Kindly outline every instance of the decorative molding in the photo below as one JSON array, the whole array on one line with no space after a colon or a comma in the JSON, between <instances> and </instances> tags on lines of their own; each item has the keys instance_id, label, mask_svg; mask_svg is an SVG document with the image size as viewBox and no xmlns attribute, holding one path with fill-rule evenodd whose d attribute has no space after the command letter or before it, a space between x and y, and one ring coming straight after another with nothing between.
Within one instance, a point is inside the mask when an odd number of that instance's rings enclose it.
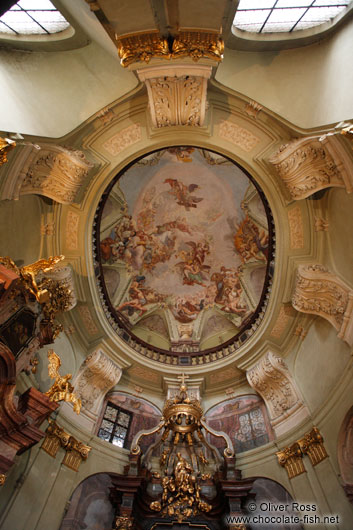
<instances>
[{"instance_id":1,"label":"decorative molding","mask_svg":"<svg viewBox=\"0 0 353 530\"><path fill-rule=\"evenodd\" d=\"M293 199L300 200L305 198L320 190L334 186L346 188L347 192L353 191L353 163L347 155L344 148L337 138L329 137L322 141L317 138L309 138L296 139L280 147L272 156L269 160L274 166L279 176L284 183Z\"/></svg>"},{"instance_id":2,"label":"decorative molding","mask_svg":"<svg viewBox=\"0 0 353 530\"><path fill-rule=\"evenodd\" d=\"M173 126L177 125L202 126L205 118L207 87L207 81L210 77L211 73L211 66L183 65L180 64L167 67L162 66L150 67L138 70L137 73L140 80L145 82L147 89L152 122L155 127Z\"/></svg>"},{"instance_id":3,"label":"decorative molding","mask_svg":"<svg viewBox=\"0 0 353 530\"><path fill-rule=\"evenodd\" d=\"M289 322L290 322L291 316L293 316L293 312L292 308L288 306L282 305L279 313L273 328L270 335L275 338L280 338L285 330Z\"/></svg>"},{"instance_id":4,"label":"decorative molding","mask_svg":"<svg viewBox=\"0 0 353 530\"><path fill-rule=\"evenodd\" d=\"M282 434L291 428L309 414L299 398L294 382L283 359L275 355L269 351L266 356L259 361L256 366L247 372L247 378L250 384L261 396L264 400L268 409L271 423L277 435Z\"/></svg>"},{"instance_id":5,"label":"decorative molding","mask_svg":"<svg viewBox=\"0 0 353 530\"><path fill-rule=\"evenodd\" d=\"M251 100L245 105L244 110L244 112L249 116L255 119L256 119L258 114L263 108L263 106L256 102L252 100Z\"/></svg>"},{"instance_id":6,"label":"decorative molding","mask_svg":"<svg viewBox=\"0 0 353 530\"><path fill-rule=\"evenodd\" d=\"M82 321L89 335L95 335L97 334L99 330L94 321L92 315L88 306L83 305L79 305L78 308Z\"/></svg>"},{"instance_id":7,"label":"decorative molding","mask_svg":"<svg viewBox=\"0 0 353 530\"><path fill-rule=\"evenodd\" d=\"M120 131L112 137L107 140L103 145L104 149L113 156L117 156L118 154L141 140L142 136L140 123L137 123L125 128Z\"/></svg>"},{"instance_id":8,"label":"decorative molding","mask_svg":"<svg viewBox=\"0 0 353 530\"><path fill-rule=\"evenodd\" d=\"M239 147L246 152L252 151L258 143L259 143L260 139L248 130L241 127L229 121L221 121L219 128L219 136L222 138Z\"/></svg>"},{"instance_id":9,"label":"decorative molding","mask_svg":"<svg viewBox=\"0 0 353 530\"><path fill-rule=\"evenodd\" d=\"M304 327L299 325L299 326L296 327L293 334L296 336L301 337L299 338L304 339L306 337L307 333L307 331L303 328Z\"/></svg>"},{"instance_id":10,"label":"decorative molding","mask_svg":"<svg viewBox=\"0 0 353 530\"><path fill-rule=\"evenodd\" d=\"M159 377L157 373L147 368L137 364L136 364L130 368L128 372L129 374L154 383L158 383L159 381Z\"/></svg>"},{"instance_id":11,"label":"decorative molding","mask_svg":"<svg viewBox=\"0 0 353 530\"><path fill-rule=\"evenodd\" d=\"M41 235L46 236L53 236L55 233L55 226L54 222L48 222L46 223L42 223L41 226L40 231L41 229Z\"/></svg>"},{"instance_id":12,"label":"decorative molding","mask_svg":"<svg viewBox=\"0 0 353 530\"><path fill-rule=\"evenodd\" d=\"M286 447L280 451L276 453L278 460L279 464L286 469L289 479L291 479L305 472L306 472L303 461L303 455L300 448L299 444L296 442L289 447Z\"/></svg>"},{"instance_id":13,"label":"decorative molding","mask_svg":"<svg viewBox=\"0 0 353 530\"><path fill-rule=\"evenodd\" d=\"M122 369L107 357L102 350L98 349L89 355L83 363L75 379L74 384L75 391L81 399L83 411L89 412L97 416L99 412L105 396L109 390L115 386L120 380L122 373Z\"/></svg>"},{"instance_id":14,"label":"decorative molding","mask_svg":"<svg viewBox=\"0 0 353 530\"><path fill-rule=\"evenodd\" d=\"M149 63L152 58L155 57L170 59L170 53L167 39L160 37L158 30L153 32L145 33L138 33L124 36L118 38L117 43L118 52L120 59L120 63L124 68L135 62L142 62Z\"/></svg>"},{"instance_id":15,"label":"decorative molding","mask_svg":"<svg viewBox=\"0 0 353 530\"><path fill-rule=\"evenodd\" d=\"M38 194L43 195L63 204L70 204L75 202L76 196L93 165L93 164L86 159L83 152L65 147L49 144L44 144L38 149L32 148L28 155L20 172L16 186L20 195L27 194Z\"/></svg>"},{"instance_id":16,"label":"decorative molding","mask_svg":"<svg viewBox=\"0 0 353 530\"><path fill-rule=\"evenodd\" d=\"M224 45L223 41L219 36L218 32L214 32L202 30L182 30L175 37L172 46L172 51L171 58L189 57L196 61L202 58L206 58L214 60L218 62L222 61L224 49Z\"/></svg>"},{"instance_id":17,"label":"decorative molding","mask_svg":"<svg viewBox=\"0 0 353 530\"><path fill-rule=\"evenodd\" d=\"M79 214L71 210L67 213L66 224L66 246L68 250L78 250L78 233L79 221L80 217Z\"/></svg>"},{"instance_id":18,"label":"decorative molding","mask_svg":"<svg viewBox=\"0 0 353 530\"><path fill-rule=\"evenodd\" d=\"M6 480L6 475L2 473L0 475L0 486L3 486Z\"/></svg>"},{"instance_id":19,"label":"decorative molding","mask_svg":"<svg viewBox=\"0 0 353 530\"><path fill-rule=\"evenodd\" d=\"M321 316L330 322L338 332L338 337L345 341L351 346L353 345L353 291L348 285L335 275L330 272L323 266L319 264L314 264L310 265L300 265L297 270L296 282L292 299L292 305L298 311Z\"/></svg>"},{"instance_id":20,"label":"decorative molding","mask_svg":"<svg viewBox=\"0 0 353 530\"><path fill-rule=\"evenodd\" d=\"M320 231L324 231L327 232L329 227L329 222L325 219L317 217L315 217L315 222L314 227L316 232Z\"/></svg>"},{"instance_id":21,"label":"decorative molding","mask_svg":"<svg viewBox=\"0 0 353 530\"><path fill-rule=\"evenodd\" d=\"M304 246L304 234L302 212L300 207L301 206L297 205L288 211L288 218L290 233L290 245L291 249L302 249Z\"/></svg>"},{"instance_id":22,"label":"decorative molding","mask_svg":"<svg viewBox=\"0 0 353 530\"><path fill-rule=\"evenodd\" d=\"M323 444L323 438L319 431L316 427L312 427L314 428L302 438L298 442L301 450L304 455L308 455L312 465L315 466L323 460L328 457L326 450Z\"/></svg>"}]
</instances>

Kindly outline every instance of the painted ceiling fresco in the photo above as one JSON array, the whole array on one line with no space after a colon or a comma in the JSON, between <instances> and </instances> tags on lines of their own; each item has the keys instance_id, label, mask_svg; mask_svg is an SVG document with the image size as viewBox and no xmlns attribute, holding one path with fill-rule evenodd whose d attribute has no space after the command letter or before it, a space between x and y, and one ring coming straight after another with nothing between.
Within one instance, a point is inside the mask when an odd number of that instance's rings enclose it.
<instances>
[{"instance_id":1,"label":"painted ceiling fresco","mask_svg":"<svg viewBox=\"0 0 353 530\"><path fill-rule=\"evenodd\" d=\"M190 147L174 147L150 154L132 165L109 187L101 208L99 239L101 274L112 311L131 333L151 345L177 351L200 351L222 344L240 332L256 310L263 291L267 268L269 240L269 229L265 208L259 193L244 171L228 159L209 151Z\"/></svg>"}]
</instances>

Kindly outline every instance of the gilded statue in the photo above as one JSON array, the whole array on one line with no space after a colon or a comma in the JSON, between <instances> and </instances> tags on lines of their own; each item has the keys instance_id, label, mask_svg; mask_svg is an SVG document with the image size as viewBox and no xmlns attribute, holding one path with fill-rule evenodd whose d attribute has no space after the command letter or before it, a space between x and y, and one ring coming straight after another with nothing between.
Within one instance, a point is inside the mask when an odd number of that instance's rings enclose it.
<instances>
[{"instance_id":1,"label":"gilded statue","mask_svg":"<svg viewBox=\"0 0 353 530\"><path fill-rule=\"evenodd\" d=\"M11 258L7 257L0 257L0 263L13 271L20 276L25 286L33 295L39 303L46 303L49 299L49 293L47 289L42 289L37 285L36 276L40 273L44 272L45 273L51 271L57 264L65 258L62 254L58 256L51 256L47 259L41 259L31 264L19 268Z\"/></svg>"},{"instance_id":2,"label":"gilded statue","mask_svg":"<svg viewBox=\"0 0 353 530\"><path fill-rule=\"evenodd\" d=\"M60 375L58 370L61 365L60 357L52 350L48 350L48 358L49 360L48 371L50 378L55 379L55 381L48 391L44 394L49 397L50 401L58 402L61 401L72 402L74 410L78 415L80 413L81 405L81 399L73 392L74 388L69 381L72 377L72 374L68 374L64 376Z\"/></svg>"}]
</instances>

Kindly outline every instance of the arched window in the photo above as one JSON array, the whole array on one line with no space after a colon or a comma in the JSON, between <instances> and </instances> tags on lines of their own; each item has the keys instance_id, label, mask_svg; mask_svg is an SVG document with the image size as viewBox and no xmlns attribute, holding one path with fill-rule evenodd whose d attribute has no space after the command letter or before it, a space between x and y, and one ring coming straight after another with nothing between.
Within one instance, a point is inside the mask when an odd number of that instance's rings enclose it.
<instances>
[{"instance_id":1,"label":"arched window","mask_svg":"<svg viewBox=\"0 0 353 530\"><path fill-rule=\"evenodd\" d=\"M5 34L14 36L19 35L48 35L58 33L68 28L70 24L49 0L20 0L10 8L0 19L0 35Z\"/></svg>"},{"instance_id":2,"label":"arched window","mask_svg":"<svg viewBox=\"0 0 353 530\"><path fill-rule=\"evenodd\" d=\"M236 28L248 32L262 34L269 33L290 32L308 29L320 25L333 19L344 11L351 2L351 0L240 0L233 23Z\"/></svg>"}]
</instances>

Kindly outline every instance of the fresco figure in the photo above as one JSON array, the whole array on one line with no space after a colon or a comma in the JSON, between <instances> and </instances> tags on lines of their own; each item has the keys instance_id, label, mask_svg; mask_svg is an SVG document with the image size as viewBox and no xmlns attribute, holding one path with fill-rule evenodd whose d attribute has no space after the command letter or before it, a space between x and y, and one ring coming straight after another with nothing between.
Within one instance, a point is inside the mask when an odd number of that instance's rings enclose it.
<instances>
[{"instance_id":1,"label":"fresco figure","mask_svg":"<svg viewBox=\"0 0 353 530\"><path fill-rule=\"evenodd\" d=\"M197 208L197 203L201 202L204 199L201 197L197 197L190 194L194 191L199 188L199 185L195 184L186 185L176 179L167 178L169 179L165 179L164 183L168 183L171 187L170 194L175 197L178 205L186 207L185 208L187 212L191 208Z\"/></svg>"}]
</instances>

